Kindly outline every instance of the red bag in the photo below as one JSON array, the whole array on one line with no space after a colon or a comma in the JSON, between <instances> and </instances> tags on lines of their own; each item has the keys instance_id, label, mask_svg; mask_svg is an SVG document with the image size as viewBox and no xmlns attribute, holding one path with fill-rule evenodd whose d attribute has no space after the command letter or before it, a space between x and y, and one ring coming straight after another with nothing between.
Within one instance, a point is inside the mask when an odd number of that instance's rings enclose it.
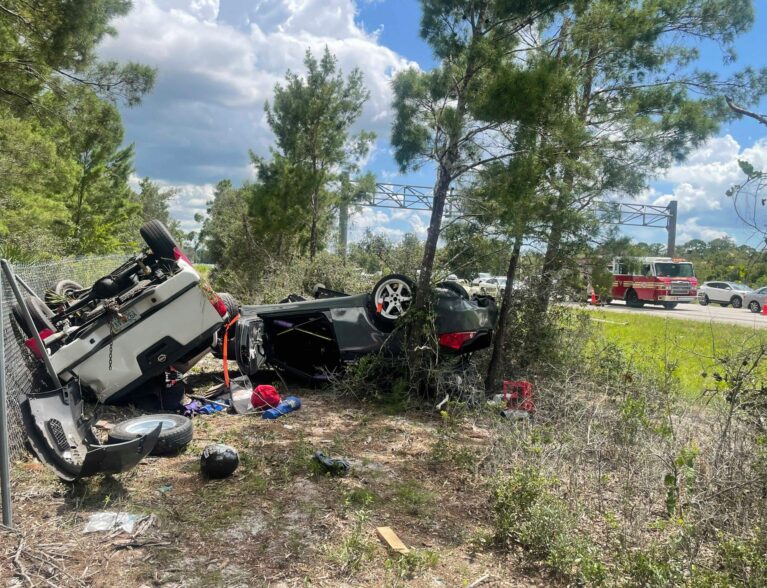
<instances>
[{"instance_id":1,"label":"red bag","mask_svg":"<svg viewBox=\"0 0 767 588\"><path fill-rule=\"evenodd\" d=\"M276 407L281 402L281 398L275 387L270 385L260 385L255 387L251 396L251 403L254 409L258 410L262 410Z\"/></svg>"}]
</instances>

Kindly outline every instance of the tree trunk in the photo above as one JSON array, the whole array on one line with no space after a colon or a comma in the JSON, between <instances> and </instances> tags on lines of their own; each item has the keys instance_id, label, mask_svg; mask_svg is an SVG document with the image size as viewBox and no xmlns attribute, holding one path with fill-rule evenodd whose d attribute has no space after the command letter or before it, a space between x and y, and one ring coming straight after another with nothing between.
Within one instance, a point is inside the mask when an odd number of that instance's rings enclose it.
<instances>
[{"instance_id":1,"label":"tree trunk","mask_svg":"<svg viewBox=\"0 0 767 588\"><path fill-rule=\"evenodd\" d=\"M312 195L312 216L310 232L310 260L313 261L317 251L317 237L318 211L317 212L318 205L318 195L316 191Z\"/></svg>"},{"instance_id":2,"label":"tree trunk","mask_svg":"<svg viewBox=\"0 0 767 588\"><path fill-rule=\"evenodd\" d=\"M343 258L345 259L347 255L348 239L348 231L349 209L348 203L344 201L339 204L339 217L338 240L338 251Z\"/></svg>"},{"instance_id":3,"label":"tree trunk","mask_svg":"<svg viewBox=\"0 0 767 588\"><path fill-rule=\"evenodd\" d=\"M488 367L485 382L486 393L490 394L496 387L502 375L502 367L505 360L504 345L506 327L511 314L511 306L513 299L513 285L516 274L522 243L522 235L518 234L515 239L506 275L506 288L502 298L502 302L497 325L494 331L494 339L491 357Z\"/></svg>"},{"instance_id":4,"label":"tree trunk","mask_svg":"<svg viewBox=\"0 0 767 588\"><path fill-rule=\"evenodd\" d=\"M417 280L417 288L414 309L424 309L427 305L431 276L441 228L441 223L450 183L452 179L450 174L444 166L440 166L437 181L434 188L433 207L426 239L424 246L424 252L420 267L420 273Z\"/></svg>"}]
</instances>

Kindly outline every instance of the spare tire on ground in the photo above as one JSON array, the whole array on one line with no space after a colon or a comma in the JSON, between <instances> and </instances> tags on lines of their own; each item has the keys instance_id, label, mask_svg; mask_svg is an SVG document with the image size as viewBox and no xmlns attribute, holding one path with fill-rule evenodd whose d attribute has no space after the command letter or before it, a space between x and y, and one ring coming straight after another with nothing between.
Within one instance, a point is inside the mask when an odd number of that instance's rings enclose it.
<instances>
[{"instance_id":1,"label":"spare tire on ground","mask_svg":"<svg viewBox=\"0 0 767 588\"><path fill-rule=\"evenodd\" d=\"M146 415L120 422L109 432L108 439L110 443L119 443L132 440L139 436L149 433L155 429L158 425L162 426L159 437L154 449L149 453L153 455L162 455L179 452L192 440L193 434L192 421L186 417L174 414L156 414L154 415Z\"/></svg>"}]
</instances>

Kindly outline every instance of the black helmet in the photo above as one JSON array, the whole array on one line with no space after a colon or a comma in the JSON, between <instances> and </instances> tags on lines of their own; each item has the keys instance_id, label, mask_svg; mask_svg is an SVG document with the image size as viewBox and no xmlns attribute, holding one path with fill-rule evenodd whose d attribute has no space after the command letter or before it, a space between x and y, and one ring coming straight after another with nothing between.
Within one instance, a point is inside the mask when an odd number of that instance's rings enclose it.
<instances>
[{"instance_id":1,"label":"black helmet","mask_svg":"<svg viewBox=\"0 0 767 588\"><path fill-rule=\"evenodd\" d=\"M200 465L202 473L209 478L224 478L232 474L238 466L239 462L239 457L237 452L233 447L224 444L214 443L205 447L202 454Z\"/></svg>"}]
</instances>

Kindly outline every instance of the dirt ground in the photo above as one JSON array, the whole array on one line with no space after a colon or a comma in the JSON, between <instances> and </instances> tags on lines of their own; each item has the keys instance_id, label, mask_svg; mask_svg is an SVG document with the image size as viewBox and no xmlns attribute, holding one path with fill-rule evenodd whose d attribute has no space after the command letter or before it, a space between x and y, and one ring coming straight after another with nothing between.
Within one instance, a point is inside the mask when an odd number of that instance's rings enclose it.
<instances>
[{"instance_id":1,"label":"dirt ground","mask_svg":"<svg viewBox=\"0 0 767 588\"><path fill-rule=\"evenodd\" d=\"M488 498L484 482L472 473L472 456L480 456L490 442L488 432L472 423L461 423L448 450L439 415L423 413L392 415L384 407L367 405L320 390L290 389L304 401L302 409L272 422L251 416L217 415L195 417L194 440L181 455L148 458L132 471L113 477L99 477L71 485L64 484L33 458L13 465L13 497L16 531L0 531L0 575L6 586L429 586L545 586L553 584L540 570L526 567L516 555L504 555L477 546L489 527ZM202 448L212 441L234 445L242 461L234 475L224 480L205 480L198 471ZM83 529L91 514L106 510L152 515L149 527L136 534L97 532L84 535ZM318 471L311 458L315 449L350 461L353 469L347 477L331 477ZM405 558L388 550L375 534L379 526L390 526L412 550ZM214 371L196 378L200 387L221 374Z\"/></svg>"}]
</instances>

